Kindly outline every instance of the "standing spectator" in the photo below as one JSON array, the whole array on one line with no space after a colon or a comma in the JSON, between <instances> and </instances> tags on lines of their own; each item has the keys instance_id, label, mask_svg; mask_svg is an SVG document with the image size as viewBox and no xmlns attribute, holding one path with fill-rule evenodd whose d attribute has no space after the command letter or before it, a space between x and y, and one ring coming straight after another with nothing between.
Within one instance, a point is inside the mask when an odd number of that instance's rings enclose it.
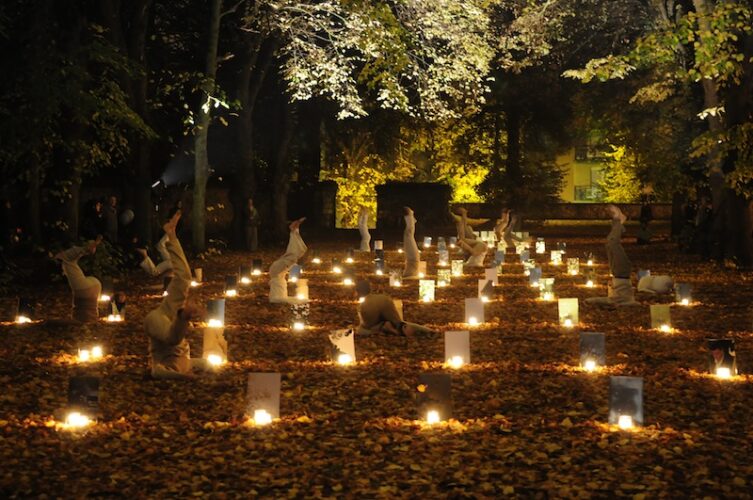
<instances>
[{"instance_id":1,"label":"standing spectator","mask_svg":"<svg viewBox=\"0 0 753 500\"><path fill-rule=\"evenodd\" d=\"M247 250L254 252L258 250L258 228L260 224L260 217L258 211L254 205L253 199L249 196L244 212L245 237Z\"/></svg>"},{"instance_id":2,"label":"standing spectator","mask_svg":"<svg viewBox=\"0 0 753 500\"><path fill-rule=\"evenodd\" d=\"M114 194L108 197L107 205L104 210L105 230L105 236L110 243L117 244L118 240L118 199Z\"/></svg>"},{"instance_id":3,"label":"standing spectator","mask_svg":"<svg viewBox=\"0 0 753 500\"><path fill-rule=\"evenodd\" d=\"M104 234L105 230L105 219L101 200L97 199L90 201L85 211L80 231L83 237L92 240L97 239L97 237Z\"/></svg>"}]
</instances>

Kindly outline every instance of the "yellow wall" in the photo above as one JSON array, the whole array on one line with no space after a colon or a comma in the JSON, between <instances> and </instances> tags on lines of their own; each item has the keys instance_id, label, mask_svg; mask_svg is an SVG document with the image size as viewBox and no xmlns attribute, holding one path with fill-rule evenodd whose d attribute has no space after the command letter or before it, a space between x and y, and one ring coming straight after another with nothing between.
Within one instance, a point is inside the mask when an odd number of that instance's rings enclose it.
<instances>
[{"instance_id":1,"label":"yellow wall","mask_svg":"<svg viewBox=\"0 0 753 500\"><path fill-rule=\"evenodd\" d=\"M557 156L556 161L556 165L563 171L563 186L559 196L563 202L583 202L585 201L575 199L575 186L589 186L592 182L592 169L600 167L598 162L590 161L579 162L575 160L575 148Z\"/></svg>"}]
</instances>

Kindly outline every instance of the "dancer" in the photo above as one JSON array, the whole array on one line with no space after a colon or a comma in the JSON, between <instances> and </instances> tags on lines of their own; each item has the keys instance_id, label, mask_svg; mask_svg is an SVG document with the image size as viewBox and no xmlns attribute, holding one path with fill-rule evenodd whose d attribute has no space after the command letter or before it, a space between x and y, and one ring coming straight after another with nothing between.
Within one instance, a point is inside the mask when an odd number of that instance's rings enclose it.
<instances>
[{"instance_id":1,"label":"dancer","mask_svg":"<svg viewBox=\"0 0 753 500\"><path fill-rule=\"evenodd\" d=\"M156 247L162 259L162 261L156 266L147 253L146 248L136 248L135 251L143 258L139 265L149 275L156 277L171 271L172 267L171 256L167 249L166 244L168 240L168 235L166 234L157 242Z\"/></svg>"},{"instance_id":2,"label":"dancer","mask_svg":"<svg viewBox=\"0 0 753 500\"><path fill-rule=\"evenodd\" d=\"M307 247L300 235L299 229L301 224L306 218L301 218L290 223L289 228L290 229L289 242L285 254L272 263L269 269L269 282L270 286L269 299L270 303L298 303L299 301L295 298L288 297L286 275L290 268L307 252Z\"/></svg>"},{"instance_id":3,"label":"dancer","mask_svg":"<svg viewBox=\"0 0 753 500\"><path fill-rule=\"evenodd\" d=\"M450 209L450 216L454 219L456 227L457 237L458 240L464 239L469 240L476 240L477 236L473 229L473 227L486 223L490 219L472 219L467 217L467 209L460 207L457 209L458 215ZM461 212L464 216L459 215Z\"/></svg>"},{"instance_id":4,"label":"dancer","mask_svg":"<svg viewBox=\"0 0 753 500\"><path fill-rule=\"evenodd\" d=\"M414 323L409 323L404 321L392 298L387 295L381 294L370 294L365 296L363 302L359 303L358 314L360 323L356 332L360 335L367 335L377 333L383 333L410 337L417 333L435 333L430 329Z\"/></svg>"},{"instance_id":5,"label":"dancer","mask_svg":"<svg viewBox=\"0 0 753 500\"><path fill-rule=\"evenodd\" d=\"M370 242L371 238L368 226L369 212L367 207L362 206L359 213L358 220L358 225L360 236L361 236L360 251L369 252L370 250Z\"/></svg>"},{"instance_id":6,"label":"dancer","mask_svg":"<svg viewBox=\"0 0 753 500\"><path fill-rule=\"evenodd\" d=\"M474 238L458 237L458 244L463 250L469 254L467 261L465 263L466 266L483 267L487 251L487 243L476 239L474 233ZM473 234L472 228L468 225L467 210L462 207L458 209L460 221L458 228L458 235Z\"/></svg>"},{"instance_id":7,"label":"dancer","mask_svg":"<svg viewBox=\"0 0 753 500\"><path fill-rule=\"evenodd\" d=\"M621 243L621 237L624 230L624 223L627 218L616 205L608 205L607 210L612 220L611 230L607 237L606 248L610 272L612 276L612 281L608 289L608 297L594 297L586 299L586 303L621 306L638 304L634 299L634 293L630 279L632 265Z\"/></svg>"},{"instance_id":8,"label":"dancer","mask_svg":"<svg viewBox=\"0 0 753 500\"><path fill-rule=\"evenodd\" d=\"M509 224L510 220L510 210L507 208L503 208L501 212L500 217L495 224L494 230L497 241L504 241L505 231Z\"/></svg>"},{"instance_id":9,"label":"dancer","mask_svg":"<svg viewBox=\"0 0 753 500\"><path fill-rule=\"evenodd\" d=\"M526 243L526 240L514 234L514 228L518 225L520 218L518 214L514 214L508 208L507 213L507 218L508 222L503 231L502 239L505 243L505 248L516 248L516 242Z\"/></svg>"},{"instance_id":10,"label":"dancer","mask_svg":"<svg viewBox=\"0 0 753 500\"><path fill-rule=\"evenodd\" d=\"M406 206L404 210L405 227L403 237L403 247L405 258L405 265L402 277L405 279L418 277L418 265L420 258L420 253L415 238L415 225L417 221L411 208Z\"/></svg>"},{"instance_id":11,"label":"dancer","mask_svg":"<svg viewBox=\"0 0 753 500\"><path fill-rule=\"evenodd\" d=\"M163 227L167 237L166 245L175 275L168 285L167 293L158 307L149 312L145 319L145 330L150 342L150 361L151 375L155 378L180 379L193 378L193 369L207 369L206 362L202 359L191 359L189 343L186 338L190 327L191 320L201 317L201 308L187 301L191 278L190 268L176 234L176 228L182 212L179 209Z\"/></svg>"},{"instance_id":12,"label":"dancer","mask_svg":"<svg viewBox=\"0 0 753 500\"><path fill-rule=\"evenodd\" d=\"M85 247L74 246L67 250L56 254L55 258L61 262L63 272L67 279L73 295L73 304L72 315L73 319L84 323L89 322L94 322L98 320L98 302L101 292L101 283L97 278L85 275L77 262L83 255L93 255L102 240L101 234L93 241L89 241Z\"/></svg>"}]
</instances>

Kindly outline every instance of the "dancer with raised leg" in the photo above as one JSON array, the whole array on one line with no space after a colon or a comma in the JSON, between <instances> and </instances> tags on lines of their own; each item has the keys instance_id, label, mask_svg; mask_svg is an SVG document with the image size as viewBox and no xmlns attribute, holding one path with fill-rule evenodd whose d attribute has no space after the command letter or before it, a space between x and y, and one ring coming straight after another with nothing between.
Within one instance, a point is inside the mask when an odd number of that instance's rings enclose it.
<instances>
[{"instance_id":1,"label":"dancer with raised leg","mask_svg":"<svg viewBox=\"0 0 753 500\"><path fill-rule=\"evenodd\" d=\"M72 315L73 319L84 323L98 321L98 303L102 287L101 283L96 277L86 276L80 267L78 261L83 255L94 255L98 246L102 240L101 234L94 240L89 242L84 246L74 246L55 255L56 259L61 261L62 270L72 291L73 301Z\"/></svg>"},{"instance_id":2,"label":"dancer with raised leg","mask_svg":"<svg viewBox=\"0 0 753 500\"><path fill-rule=\"evenodd\" d=\"M294 298L288 297L286 275L290 269L306 252L307 248L300 234L299 229L305 218L301 218L290 223L289 228L290 232L289 237L289 242L286 251L282 256L272 263L269 269L269 283L270 287L269 296L270 303L294 303L299 301Z\"/></svg>"}]
</instances>

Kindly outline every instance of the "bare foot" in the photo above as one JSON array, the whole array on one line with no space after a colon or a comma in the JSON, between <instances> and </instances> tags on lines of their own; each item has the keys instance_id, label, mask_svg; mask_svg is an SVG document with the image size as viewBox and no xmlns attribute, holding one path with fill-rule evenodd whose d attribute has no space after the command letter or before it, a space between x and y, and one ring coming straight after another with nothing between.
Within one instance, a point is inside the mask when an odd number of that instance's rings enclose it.
<instances>
[{"instance_id":1,"label":"bare foot","mask_svg":"<svg viewBox=\"0 0 753 500\"><path fill-rule=\"evenodd\" d=\"M177 210L170 220L167 221L163 226L163 230L168 236L171 240L177 239L176 232L176 228L179 220L182 214L180 210Z\"/></svg>"},{"instance_id":2,"label":"bare foot","mask_svg":"<svg viewBox=\"0 0 753 500\"><path fill-rule=\"evenodd\" d=\"M295 231L299 229L300 225L304 222L306 218L304 217L299 219L298 219L291 222L289 226L290 232Z\"/></svg>"}]
</instances>

